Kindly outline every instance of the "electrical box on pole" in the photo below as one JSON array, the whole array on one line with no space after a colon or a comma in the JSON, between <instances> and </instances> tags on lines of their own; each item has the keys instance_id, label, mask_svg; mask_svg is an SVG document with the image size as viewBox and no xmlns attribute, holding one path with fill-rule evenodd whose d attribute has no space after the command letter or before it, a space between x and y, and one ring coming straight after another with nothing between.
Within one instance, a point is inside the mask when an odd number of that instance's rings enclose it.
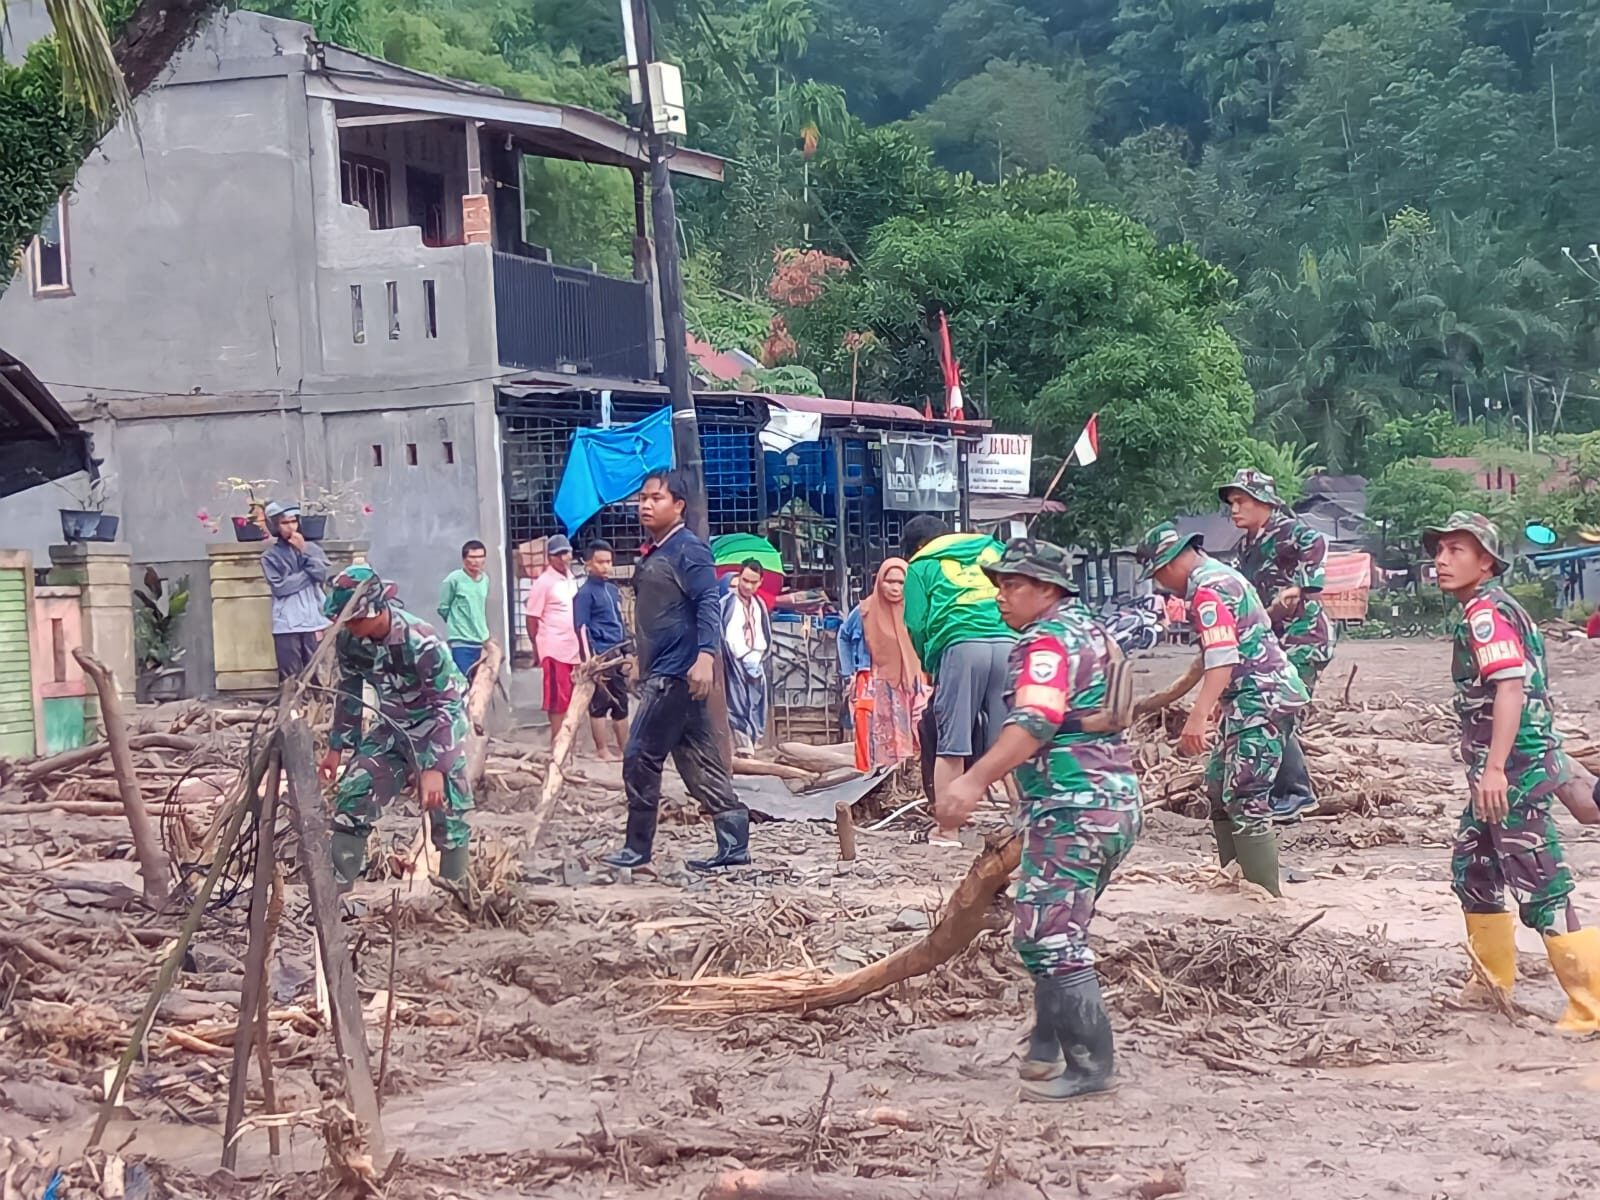
<instances>
[{"instance_id":1,"label":"electrical box on pole","mask_svg":"<svg viewBox=\"0 0 1600 1200\"><path fill-rule=\"evenodd\" d=\"M688 133L681 71L675 64L661 62L653 62L648 65L649 89L651 104L651 132L659 136L680 135Z\"/></svg>"}]
</instances>

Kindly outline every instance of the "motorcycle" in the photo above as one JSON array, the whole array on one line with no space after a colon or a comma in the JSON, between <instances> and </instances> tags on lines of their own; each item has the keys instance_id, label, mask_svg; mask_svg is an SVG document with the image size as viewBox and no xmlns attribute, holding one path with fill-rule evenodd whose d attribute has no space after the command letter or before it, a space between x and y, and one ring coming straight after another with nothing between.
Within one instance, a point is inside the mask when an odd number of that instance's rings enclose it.
<instances>
[{"instance_id":1,"label":"motorcycle","mask_svg":"<svg viewBox=\"0 0 1600 1200\"><path fill-rule=\"evenodd\" d=\"M1100 611L1099 618L1125 655L1156 648L1160 640L1164 611L1160 597L1151 596L1114 598L1105 602Z\"/></svg>"}]
</instances>

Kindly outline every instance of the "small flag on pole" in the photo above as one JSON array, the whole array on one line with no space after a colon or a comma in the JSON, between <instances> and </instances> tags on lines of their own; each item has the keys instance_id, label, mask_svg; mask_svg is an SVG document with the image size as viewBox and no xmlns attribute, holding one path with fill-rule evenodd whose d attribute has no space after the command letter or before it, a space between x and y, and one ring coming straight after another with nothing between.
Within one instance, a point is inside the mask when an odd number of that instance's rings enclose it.
<instances>
[{"instance_id":1,"label":"small flag on pole","mask_svg":"<svg viewBox=\"0 0 1600 1200\"><path fill-rule=\"evenodd\" d=\"M1071 460L1082 466L1086 466L1096 461L1098 457L1098 432L1097 425L1098 413L1091 416L1076 442L1071 453Z\"/></svg>"},{"instance_id":2,"label":"small flag on pole","mask_svg":"<svg viewBox=\"0 0 1600 1200\"><path fill-rule=\"evenodd\" d=\"M964 403L960 384L959 363L954 359L946 313L942 309L939 314L941 344L940 357L946 391L945 415L949 421L964 421Z\"/></svg>"}]
</instances>

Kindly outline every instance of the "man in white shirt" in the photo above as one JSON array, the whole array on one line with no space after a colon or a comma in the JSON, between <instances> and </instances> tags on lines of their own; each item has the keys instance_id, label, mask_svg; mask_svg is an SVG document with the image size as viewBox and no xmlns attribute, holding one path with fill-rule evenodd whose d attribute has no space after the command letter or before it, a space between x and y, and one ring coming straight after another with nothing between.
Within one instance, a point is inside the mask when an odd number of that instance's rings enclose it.
<instances>
[{"instance_id":1,"label":"man in white shirt","mask_svg":"<svg viewBox=\"0 0 1600 1200\"><path fill-rule=\"evenodd\" d=\"M731 590L721 601L727 700L730 724L738 749L749 750L762 740L766 730L768 686L766 668L772 645L771 623L765 604L758 594L764 578L764 570L758 560L748 559L742 565Z\"/></svg>"}]
</instances>

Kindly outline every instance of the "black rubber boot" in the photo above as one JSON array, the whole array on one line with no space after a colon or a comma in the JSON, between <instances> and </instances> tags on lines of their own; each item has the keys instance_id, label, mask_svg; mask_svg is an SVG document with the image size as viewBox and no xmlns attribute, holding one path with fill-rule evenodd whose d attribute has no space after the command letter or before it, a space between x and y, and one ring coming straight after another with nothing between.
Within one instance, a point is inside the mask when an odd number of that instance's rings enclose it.
<instances>
[{"instance_id":1,"label":"black rubber boot","mask_svg":"<svg viewBox=\"0 0 1600 1200\"><path fill-rule=\"evenodd\" d=\"M637 811L630 809L628 813L624 848L602 858L602 863L615 868L635 869L650 864L658 817L657 811Z\"/></svg>"},{"instance_id":2,"label":"black rubber boot","mask_svg":"<svg viewBox=\"0 0 1600 1200\"><path fill-rule=\"evenodd\" d=\"M1306 761L1296 732L1292 729L1287 732L1281 766L1274 784L1270 802L1274 823L1283 824L1298 822L1302 813L1315 807L1317 803L1313 790Z\"/></svg>"},{"instance_id":3,"label":"black rubber boot","mask_svg":"<svg viewBox=\"0 0 1600 1200\"><path fill-rule=\"evenodd\" d=\"M709 872L731 867L748 865L750 861L748 850L749 818L748 809L740 808L717 815L713 820L716 840L716 854L710 859L689 860L686 865L694 871Z\"/></svg>"},{"instance_id":4,"label":"black rubber boot","mask_svg":"<svg viewBox=\"0 0 1600 1200\"><path fill-rule=\"evenodd\" d=\"M1061 1075L1046 1081L1023 1080L1021 1087L1022 1099L1030 1101L1061 1101L1110 1091L1114 1085L1114 1041L1097 974L1092 967L1085 967L1068 975L1047 977L1036 981L1041 1008L1066 1053L1067 1066Z\"/></svg>"},{"instance_id":5,"label":"black rubber boot","mask_svg":"<svg viewBox=\"0 0 1600 1200\"><path fill-rule=\"evenodd\" d=\"M345 830L334 830L331 840L331 854L334 876L341 894L349 892L357 882L364 878L367 862L368 833Z\"/></svg>"},{"instance_id":6,"label":"black rubber boot","mask_svg":"<svg viewBox=\"0 0 1600 1200\"><path fill-rule=\"evenodd\" d=\"M1026 1059L1019 1065L1018 1074L1022 1080L1048 1081L1062 1074L1066 1068L1065 1056L1044 1007L1044 981L1036 979L1034 991L1035 1022L1029 1037L1029 1051Z\"/></svg>"},{"instance_id":7,"label":"black rubber boot","mask_svg":"<svg viewBox=\"0 0 1600 1200\"><path fill-rule=\"evenodd\" d=\"M464 883L468 878L470 867L470 846L440 849L440 862L439 877L446 881L457 884Z\"/></svg>"}]
</instances>

